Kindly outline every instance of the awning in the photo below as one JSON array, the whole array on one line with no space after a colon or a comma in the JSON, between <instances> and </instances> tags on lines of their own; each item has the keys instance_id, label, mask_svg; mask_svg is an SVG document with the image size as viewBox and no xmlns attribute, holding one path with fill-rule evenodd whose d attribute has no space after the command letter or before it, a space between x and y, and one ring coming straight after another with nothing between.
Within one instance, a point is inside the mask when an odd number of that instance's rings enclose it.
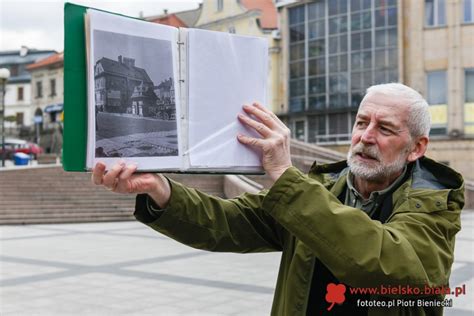
<instances>
[{"instance_id":1,"label":"awning","mask_svg":"<svg viewBox=\"0 0 474 316\"><path fill-rule=\"evenodd\" d=\"M64 111L63 110L63 103L58 103L60 104L54 104L46 106L46 108L44 110L45 113L60 112Z\"/></svg>"}]
</instances>

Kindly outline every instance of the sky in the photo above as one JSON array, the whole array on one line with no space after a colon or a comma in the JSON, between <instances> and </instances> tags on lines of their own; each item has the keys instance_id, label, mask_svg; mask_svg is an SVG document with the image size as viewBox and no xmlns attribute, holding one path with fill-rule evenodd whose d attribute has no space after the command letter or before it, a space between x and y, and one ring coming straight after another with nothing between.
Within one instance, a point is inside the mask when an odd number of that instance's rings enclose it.
<instances>
[{"instance_id":1,"label":"sky","mask_svg":"<svg viewBox=\"0 0 474 316\"><path fill-rule=\"evenodd\" d=\"M0 0L0 51L9 50L19 50L22 45L32 48L41 49L52 49L58 51L63 51L63 8L66 1L60 0ZM163 14L165 8L170 13L197 8L201 0L111 0L72 0L68 2L136 17L142 12L144 17Z\"/></svg>"},{"instance_id":2,"label":"sky","mask_svg":"<svg viewBox=\"0 0 474 316\"><path fill-rule=\"evenodd\" d=\"M161 40L153 38L142 37L96 30L94 33L94 65L100 59L104 57L117 61L118 56L122 56L128 58L133 58L137 67L145 69L150 78L156 87L163 81L173 76L173 66L171 46L171 42L167 40Z\"/></svg>"}]
</instances>

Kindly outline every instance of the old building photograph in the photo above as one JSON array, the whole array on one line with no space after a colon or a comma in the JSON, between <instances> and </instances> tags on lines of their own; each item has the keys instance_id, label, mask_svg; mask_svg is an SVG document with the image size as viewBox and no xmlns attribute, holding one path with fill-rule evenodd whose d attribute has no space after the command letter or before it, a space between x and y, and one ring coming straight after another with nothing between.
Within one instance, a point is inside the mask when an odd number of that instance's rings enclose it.
<instances>
[{"instance_id":1,"label":"old building photograph","mask_svg":"<svg viewBox=\"0 0 474 316\"><path fill-rule=\"evenodd\" d=\"M141 37L98 30L94 30L93 44L94 68L94 98L95 104L90 106L91 110L95 110L96 149L96 157L141 157L177 155L177 136L176 111L173 66L173 59L170 41Z\"/></svg>"}]
</instances>

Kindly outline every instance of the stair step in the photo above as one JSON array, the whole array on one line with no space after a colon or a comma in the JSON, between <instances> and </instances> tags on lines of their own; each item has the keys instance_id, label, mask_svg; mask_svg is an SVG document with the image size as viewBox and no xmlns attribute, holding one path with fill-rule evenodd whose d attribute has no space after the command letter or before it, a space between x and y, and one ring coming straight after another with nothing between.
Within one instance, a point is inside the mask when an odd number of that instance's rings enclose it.
<instances>
[{"instance_id":1,"label":"stair step","mask_svg":"<svg viewBox=\"0 0 474 316\"><path fill-rule=\"evenodd\" d=\"M80 217L89 217L91 218L107 216L108 217L112 217L133 216L133 211L131 210L118 211L96 212L90 212L83 210L79 212L66 212L62 211L51 213L44 213L28 214L24 213L8 214L0 214L0 220L9 219L25 219L48 218L57 218Z\"/></svg>"},{"instance_id":2,"label":"stair step","mask_svg":"<svg viewBox=\"0 0 474 316\"><path fill-rule=\"evenodd\" d=\"M87 207L82 206L81 208L64 208L50 209L52 208L46 209L31 209L27 208L21 209L7 209L1 210L0 215L1 216L5 214L19 214L17 215L26 214L44 214L67 213L72 214L76 213L87 212L93 214L97 213L112 212L134 212L134 206L108 207L102 207L97 208Z\"/></svg>"},{"instance_id":3,"label":"stair step","mask_svg":"<svg viewBox=\"0 0 474 316\"><path fill-rule=\"evenodd\" d=\"M30 219L26 218L24 219L18 219L0 220L0 225L22 225L43 224L66 223L78 223L101 222L126 221L132 221L134 220L133 216L123 216L119 217L113 216L112 217L108 216L103 216L99 217L82 217L60 218L42 218Z\"/></svg>"},{"instance_id":4,"label":"stair step","mask_svg":"<svg viewBox=\"0 0 474 316\"><path fill-rule=\"evenodd\" d=\"M80 207L86 205L102 207L115 206L134 206L135 202L134 200L126 200L120 201L99 199L87 201L73 200L66 199L62 200L43 200L37 199L23 200L23 201L16 199L4 199L0 206L0 210L5 209L35 208L44 208L49 207L54 208L69 207Z\"/></svg>"}]
</instances>

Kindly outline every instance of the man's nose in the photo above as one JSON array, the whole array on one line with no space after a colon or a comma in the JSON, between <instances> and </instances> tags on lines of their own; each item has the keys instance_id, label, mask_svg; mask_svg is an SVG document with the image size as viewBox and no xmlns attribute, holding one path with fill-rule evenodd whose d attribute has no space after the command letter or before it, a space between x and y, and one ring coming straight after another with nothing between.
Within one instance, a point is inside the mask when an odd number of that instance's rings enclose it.
<instances>
[{"instance_id":1,"label":"man's nose","mask_svg":"<svg viewBox=\"0 0 474 316\"><path fill-rule=\"evenodd\" d=\"M375 140L376 128L373 124L369 124L365 130L363 132L361 136L361 141L366 144L371 144L375 143Z\"/></svg>"}]
</instances>

